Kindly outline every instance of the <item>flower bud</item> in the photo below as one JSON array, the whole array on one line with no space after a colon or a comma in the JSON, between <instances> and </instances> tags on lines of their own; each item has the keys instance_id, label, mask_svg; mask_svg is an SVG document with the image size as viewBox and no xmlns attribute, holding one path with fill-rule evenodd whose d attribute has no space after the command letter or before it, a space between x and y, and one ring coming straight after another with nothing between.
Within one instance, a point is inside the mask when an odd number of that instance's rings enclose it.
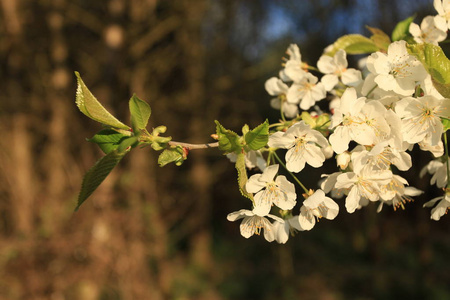
<instances>
[{"instance_id":1,"label":"flower bud","mask_svg":"<svg viewBox=\"0 0 450 300\"><path fill-rule=\"evenodd\" d=\"M326 159L328 159L332 157L334 152L333 151L332 147L330 146L329 146L325 148L322 148L322 151Z\"/></svg>"},{"instance_id":2,"label":"flower bud","mask_svg":"<svg viewBox=\"0 0 450 300\"><path fill-rule=\"evenodd\" d=\"M343 170L347 168L349 163L351 159L351 156L349 152L346 151L342 153L337 155L336 156L337 165Z\"/></svg>"}]
</instances>

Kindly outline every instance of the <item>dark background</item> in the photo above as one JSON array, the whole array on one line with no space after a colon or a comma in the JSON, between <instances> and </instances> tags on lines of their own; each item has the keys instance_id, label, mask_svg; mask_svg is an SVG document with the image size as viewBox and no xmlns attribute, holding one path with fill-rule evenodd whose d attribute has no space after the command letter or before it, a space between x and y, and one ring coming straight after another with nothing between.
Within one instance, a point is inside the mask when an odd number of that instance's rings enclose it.
<instances>
[{"instance_id":1,"label":"dark background","mask_svg":"<svg viewBox=\"0 0 450 300\"><path fill-rule=\"evenodd\" d=\"M148 148L133 150L77 213L73 212L83 175L102 154L96 146L85 141L102 127L78 112L75 103L75 71L79 71L88 87L105 106L123 121L129 123L128 100L133 93L149 102L153 112L149 126L166 125L173 140L196 143L211 142L215 118L226 127L239 132L244 122L254 127L266 118L275 123L279 114L269 106L270 97L264 90L265 80L278 74L286 48L291 43L299 43L304 61L314 65L325 47L345 33L369 34L364 25L381 28L390 34L396 23L415 13L418 24L425 15L436 14L431 1L337 0L290 1L246 0L104 0L0 0L0 299L102 300L111 299L380 299L450 299L448 216L437 222L430 220L430 209L422 209L422 203L442 193L428 186L430 176L420 179L418 173L432 155L415 151L413 168L405 176L411 184L424 190L425 194L398 212L387 206L378 215L374 204L349 216L340 200L341 214L333 221L322 220L311 232L300 232L285 245L269 244L261 237L243 238L239 232L239 223L226 221L227 213L251 206L238 192L234 167L215 149L192 151L182 167L156 165L157 154ZM311 188L315 188L321 173L330 173L338 169L331 160L322 170L307 168L298 176Z\"/></svg>"}]
</instances>

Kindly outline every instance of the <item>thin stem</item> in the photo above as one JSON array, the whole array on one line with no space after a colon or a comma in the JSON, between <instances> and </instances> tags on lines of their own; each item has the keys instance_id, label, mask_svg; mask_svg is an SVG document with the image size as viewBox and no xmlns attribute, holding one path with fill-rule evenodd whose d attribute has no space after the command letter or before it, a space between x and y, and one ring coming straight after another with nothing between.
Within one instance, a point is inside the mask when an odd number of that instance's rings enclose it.
<instances>
[{"instance_id":1,"label":"thin stem","mask_svg":"<svg viewBox=\"0 0 450 300\"><path fill-rule=\"evenodd\" d=\"M286 122L285 115L284 117L283 105L284 101L288 101L285 99L281 99L280 102L280 110L281 120L284 122Z\"/></svg>"},{"instance_id":2,"label":"thin stem","mask_svg":"<svg viewBox=\"0 0 450 300\"><path fill-rule=\"evenodd\" d=\"M272 155L272 151L269 151L269 153L267 157L266 164L268 166L269 166L272 159L273 153Z\"/></svg>"},{"instance_id":3,"label":"thin stem","mask_svg":"<svg viewBox=\"0 0 450 300\"><path fill-rule=\"evenodd\" d=\"M366 97L370 97L369 96L375 89L378 85L376 85L367 93Z\"/></svg>"},{"instance_id":4,"label":"thin stem","mask_svg":"<svg viewBox=\"0 0 450 300\"><path fill-rule=\"evenodd\" d=\"M447 184L446 188L448 189L450 186L450 173L449 158L448 147L447 134L448 133L444 132L444 138L445 156L446 161L447 177Z\"/></svg>"},{"instance_id":5,"label":"thin stem","mask_svg":"<svg viewBox=\"0 0 450 300\"><path fill-rule=\"evenodd\" d=\"M279 126L284 125L284 123L273 123L275 124L271 124L270 123L269 128L271 128Z\"/></svg>"},{"instance_id":6,"label":"thin stem","mask_svg":"<svg viewBox=\"0 0 450 300\"><path fill-rule=\"evenodd\" d=\"M328 126L324 129L322 128L324 127L328 124L331 123L331 119L329 120L323 124L317 129L322 130L330 129L329 128L329 126Z\"/></svg>"},{"instance_id":7,"label":"thin stem","mask_svg":"<svg viewBox=\"0 0 450 300\"><path fill-rule=\"evenodd\" d=\"M183 148L187 148L188 150L201 149L211 148L215 148L219 146L219 143L217 142L205 144L194 144L179 142L174 141L170 141L167 143L171 146L182 146Z\"/></svg>"},{"instance_id":8,"label":"thin stem","mask_svg":"<svg viewBox=\"0 0 450 300\"><path fill-rule=\"evenodd\" d=\"M319 72L323 74L323 73L319 71L320 70L312 66L308 65L307 68L308 70L315 71Z\"/></svg>"},{"instance_id":9,"label":"thin stem","mask_svg":"<svg viewBox=\"0 0 450 300\"><path fill-rule=\"evenodd\" d=\"M309 192L308 190L300 181L293 173L288 170L286 166L280 158L276 153L277 152L273 151L273 155L276 159L287 171L301 187L305 192L307 194L309 194Z\"/></svg>"}]
</instances>

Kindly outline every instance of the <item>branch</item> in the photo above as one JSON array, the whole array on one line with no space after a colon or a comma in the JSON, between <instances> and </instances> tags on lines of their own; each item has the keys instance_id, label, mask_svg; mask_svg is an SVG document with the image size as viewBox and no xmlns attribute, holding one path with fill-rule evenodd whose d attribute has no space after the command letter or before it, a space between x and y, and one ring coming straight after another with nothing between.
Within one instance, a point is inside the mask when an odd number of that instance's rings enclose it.
<instances>
[{"instance_id":1,"label":"branch","mask_svg":"<svg viewBox=\"0 0 450 300\"><path fill-rule=\"evenodd\" d=\"M192 144L180 142L172 141L171 140L168 144L171 146L182 146L183 148L187 148L188 150L199 149L214 148L219 146L219 143L217 142L205 144Z\"/></svg>"}]
</instances>

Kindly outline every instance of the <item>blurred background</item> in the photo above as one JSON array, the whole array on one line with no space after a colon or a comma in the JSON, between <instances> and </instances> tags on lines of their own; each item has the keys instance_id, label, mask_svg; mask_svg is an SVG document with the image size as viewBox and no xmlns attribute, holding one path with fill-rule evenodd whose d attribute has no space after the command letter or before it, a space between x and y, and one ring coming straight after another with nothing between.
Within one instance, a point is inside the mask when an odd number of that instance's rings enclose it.
<instances>
[{"instance_id":1,"label":"blurred background","mask_svg":"<svg viewBox=\"0 0 450 300\"><path fill-rule=\"evenodd\" d=\"M238 192L234 166L215 149L192 151L183 166L157 166L157 154L148 148L133 150L120 164L77 213L73 213L83 174L103 155L96 145L85 142L102 127L79 113L74 102L76 85L74 71L79 71L87 85L100 101L121 120L129 123L128 100L133 93L149 102L153 112L149 126L166 125L173 140L196 143L212 142L209 135L215 132L214 119L219 120L227 128L239 131L245 122L253 127L268 119L274 123L280 114L270 108L270 97L264 90L264 80L277 75L289 43L299 43L303 60L314 65L325 47L343 34L358 33L370 36L364 25L381 28L390 34L396 23L415 13L418 24L424 16L436 14L431 1L335 0L272 1L266 0L102 0L0 0L0 288L0 299L102 300L221 299L450 299L450 278L448 256L450 249L449 216L436 223L430 220L430 209L422 209L422 203L442 193L428 186L430 177L418 178L418 172L431 157L428 153L415 153L413 169L406 176L410 184L424 190L425 194L404 210L395 212L388 206L378 215L374 204L349 216L341 204L341 213L334 222L323 220L310 232L300 232L285 245L269 244L261 237L243 238L239 232L239 222L227 222L227 213L251 206ZM332 173L337 168L331 161L323 171L307 167L299 176L310 188L315 188L321 172Z\"/></svg>"}]
</instances>

